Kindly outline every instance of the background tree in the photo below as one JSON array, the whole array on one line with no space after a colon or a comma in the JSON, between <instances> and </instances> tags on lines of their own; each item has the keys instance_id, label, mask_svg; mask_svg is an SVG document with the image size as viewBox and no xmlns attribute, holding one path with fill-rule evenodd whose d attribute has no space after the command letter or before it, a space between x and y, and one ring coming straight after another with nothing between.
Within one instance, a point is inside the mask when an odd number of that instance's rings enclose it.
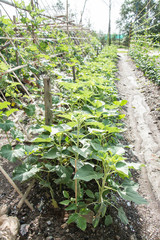
<instances>
[{"instance_id":1,"label":"background tree","mask_svg":"<svg viewBox=\"0 0 160 240\"><path fill-rule=\"evenodd\" d=\"M140 1L134 0L125 0L121 7L120 13L121 17L117 22L117 26L123 34L125 34L127 39L129 40L129 36L131 31L135 29L142 30L140 33L143 35L144 34L146 29L148 29L150 33L158 33L160 26L160 13L159 15L160 9L160 1L152 0L138 0Z\"/></svg>"}]
</instances>

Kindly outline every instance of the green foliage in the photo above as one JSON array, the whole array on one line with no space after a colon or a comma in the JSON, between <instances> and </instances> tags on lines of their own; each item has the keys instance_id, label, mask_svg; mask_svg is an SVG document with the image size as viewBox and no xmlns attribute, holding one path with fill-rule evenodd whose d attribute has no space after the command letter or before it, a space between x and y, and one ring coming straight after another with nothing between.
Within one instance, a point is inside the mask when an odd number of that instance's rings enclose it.
<instances>
[{"instance_id":1,"label":"green foliage","mask_svg":"<svg viewBox=\"0 0 160 240\"><path fill-rule=\"evenodd\" d=\"M117 22L118 27L122 30L120 31L128 35L129 35L130 27L132 27L132 23L138 30L138 26L142 26L144 23L144 27L149 24L151 28L151 32L155 33L159 33L157 24L159 23L159 19L160 17L158 14L160 5L159 1L152 0L148 2L140 0L141 1L129 0L125 0L121 7L121 12L120 10L121 18ZM153 16L155 15L156 16L153 21ZM148 20L145 19L149 18L148 19Z\"/></svg>"},{"instance_id":2,"label":"green foliage","mask_svg":"<svg viewBox=\"0 0 160 240\"><path fill-rule=\"evenodd\" d=\"M49 26L44 26L40 31L38 27L43 21L38 15L39 9L33 9L30 3L27 7L30 17L26 18L21 11L21 22L28 28L25 33L21 31L22 36L29 39L25 42L19 42L16 49L22 57L21 64L28 63L26 67L17 71L18 78L25 82L28 90L35 102L31 102L29 97L21 93L22 85L16 82L12 74L8 74L5 80L8 86L3 88L6 97L11 99L18 107L6 111L7 106L12 107L9 101L0 104L0 128L6 135L9 143L1 147L0 155L12 162L16 161L20 164L13 170L13 179L23 182L35 178L41 186L47 188L51 195L52 203L56 208L58 204L54 198L53 186L59 185L59 194L63 200L59 203L65 206L67 211L72 211L67 224L74 222L84 232L87 225L86 215L92 214L94 227L98 226L101 218L108 227L114 220L108 213L109 206L115 207L118 216L124 224L128 224L127 218L122 208L117 205L116 196L128 200L133 201L138 204L147 202L137 194L137 186L130 180L131 174L130 169L137 169L137 165L133 163L128 163L123 156L125 149L120 143L120 134L125 130L121 120L124 116L119 112L126 101L119 101L115 85L115 78L117 54L116 47L105 47L98 57L96 51L101 45L95 36L87 35L90 40L90 44L84 42L76 45L74 41L68 37L66 33L55 28L51 30ZM40 88L43 84L43 75L48 75L52 81L53 105L52 109L54 118L50 126L44 126L44 117L43 92ZM30 126L26 126L26 131L20 130L17 124L11 121L11 114L21 110ZM1 32L6 32L11 35L15 34L15 27L11 21L1 18ZM5 58L12 67L16 65L16 58L14 50L11 45L8 49L8 56L4 54ZM34 28L36 35L41 39L38 44L32 41L27 34ZM76 70L76 79L74 82L71 76L73 65ZM7 69L3 63L1 67L3 72ZM18 5L24 8L24 1ZM95 190L91 189L94 184ZM81 33L77 33L78 38Z\"/></svg>"},{"instance_id":3,"label":"green foliage","mask_svg":"<svg viewBox=\"0 0 160 240\"><path fill-rule=\"evenodd\" d=\"M157 52L157 49L149 47L148 44L141 44L141 40L137 41L136 45L131 46L130 51L129 51L131 56L134 60L136 63L137 67L139 67L145 74L148 78L159 85L160 85L160 67L159 60L160 56L159 54L154 55L154 52Z\"/></svg>"}]
</instances>

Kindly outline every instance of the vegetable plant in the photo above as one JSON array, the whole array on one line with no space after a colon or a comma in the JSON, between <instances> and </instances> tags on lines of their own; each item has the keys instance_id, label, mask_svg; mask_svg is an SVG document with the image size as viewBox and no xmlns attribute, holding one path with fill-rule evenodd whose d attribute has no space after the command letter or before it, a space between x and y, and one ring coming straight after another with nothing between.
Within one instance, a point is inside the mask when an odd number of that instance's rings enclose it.
<instances>
[{"instance_id":1,"label":"vegetable plant","mask_svg":"<svg viewBox=\"0 0 160 240\"><path fill-rule=\"evenodd\" d=\"M81 43L77 45L68 36L65 32L45 26L46 21L36 16L39 10L32 11L32 6L28 5L30 17L25 19L21 12L21 21L27 29L26 33L20 30L22 35L28 39L26 43L19 42L17 48L22 65L27 62L27 66L19 70L17 74L21 81L26 81L26 85L29 92L29 96L22 92L12 74L8 74L9 84L7 88L2 88L6 99L12 97L17 106L7 111L7 107L12 107L9 101L0 102L0 129L7 136L8 142L0 149L0 155L10 161L19 163L13 172L13 179L23 182L35 178L39 184L50 192L51 203L55 208L65 207L66 211L71 211L67 224L75 222L80 229L85 230L87 226L88 216L91 216L93 226L97 227L101 219L108 227L114 220L109 213L109 207L115 207L118 216L124 224L128 224L128 219L122 207L117 205L117 197L140 204L147 202L137 193L138 185L131 180L131 168L138 169L138 164L128 162L124 157L125 147L121 143L121 133L126 130L122 120L125 116L120 111L127 101L118 99L115 82L117 51L114 46L104 48L97 57L96 50L100 43L95 37L91 37L91 43ZM50 126L45 126L43 95L43 78L46 74L50 77L52 84L53 121ZM7 55L3 52L3 60L0 64L1 73L15 65L16 58L12 45L9 49L10 59L7 66ZM8 20L1 18L1 32L8 34L15 34L15 26ZM25 131L18 126L11 116L17 112L23 114L28 122ZM35 35L42 39L45 35L47 39L36 42L29 38L29 32L33 24L35 28ZM76 79L73 80L72 71L73 65L76 69ZM57 203L56 190L61 197L61 201ZM7 78L3 81L7 83ZM44 25L41 30L42 22Z\"/></svg>"}]
</instances>

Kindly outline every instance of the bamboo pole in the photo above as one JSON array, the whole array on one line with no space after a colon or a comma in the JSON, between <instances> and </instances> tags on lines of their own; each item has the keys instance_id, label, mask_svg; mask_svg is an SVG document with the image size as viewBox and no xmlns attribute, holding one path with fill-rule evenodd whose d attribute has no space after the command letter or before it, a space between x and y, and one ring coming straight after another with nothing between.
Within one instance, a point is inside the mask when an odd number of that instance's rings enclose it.
<instances>
[{"instance_id":1,"label":"bamboo pole","mask_svg":"<svg viewBox=\"0 0 160 240\"><path fill-rule=\"evenodd\" d=\"M22 68L24 68L28 66L27 64L23 65L22 65L15 67L11 69L9 69L4 72L0 74L0 77L2 77L2 76L13 72Z\"/></svg>"},{"instance_id":2,"label":"bamboo pole","mask_svg":"<svg viewBox=\"0 0 160 240\"><path fill-rule=\"evenodd\" d=\"M32 12L30 10L26 10L28 9L22 7L16 6L17 5L12 2L10 2L6 0L0 0L0 2L5 3L6 4L17 8L28 12ZM52 17L45 14L39 13L39 15L47 18L55 20L56 18L60 18L63 16L60 16Z\"/></svg>"},{"instance_id":3,"label":"bamboo pole","mask_svg":"<svg viewBox=\"0 0 160 240\"><path fill-rule=\"evenodd\" d=\"M16 55L17 67L19 64L19 60L18 51L16 50ZM13 23L16 24L16 16L13 16ZM16 49L17 49L18 45L18 44L19 43L15 42ZM17 31L16 28L15 31Z\"/></svg>"},{"instance_id":4,"label":"bamboo pole","mask_svg":"<svg viewBox=\"0 0 160 240\"><path fill-rule=\"evenodd\" d=\"M29 38L19 37L14 38L8 37L0 37L0 39L11 40L26 40L24 41L29 40L33 40L33 38ZM41 40L44 41L48 40L49 41L50 40L55 42L58 41L52 38L37 38L37 40ZM62 39L66 40L64 39L71 39L69 38L74 39L83 40L87 40L87 38L72 37L67 37Z\"/></svg>"},{"instance_id":5,"label":"bamboo pole","mask_svg":"<svg viewBox=\"0 0 160 240\"><path fill-rule=\"evenodd\" d=\"M35 183L35 179L33 179L33 180L28 187L25 193L18 204L17 207L20 209L28 196L31 190Z\"/></svg>"},{"instance_id":6,"label":"bamboo pole","mask_svg":"<svg viewBox=\"0 0 160 240\"><path fill-rule=\"evenodd\" d=\"M25 87L21 81L15 73L14 71L13 74L14 76L21 85L27 94L29 96L30 96L30 97L32 100L33 102L33 98L31 97L28 91ZM2 54L1 52L0 55L5 63L5 64L9 65L8 64Z\"/></svg>"},{"instance_id":7,"label":"bamboo pole","mask_svg":"<svg viewBox=\"0 0 160 240\"><path fill-rule=\"evenodd\" d=\"M11 44L10 41L4 44L4 45L0 47L0 51L1 51L7 47Z\"/></svg>"},{"instance_id":8,"label":"bamboo pole","mask_svg":"<svg viewBox=\"0 0 160 240\"><path fill-rule=\"evenodd\" d=\"M12 186L21 197L23 198L24 196L20 190L17 186L13 181L2 167L3 166L0 166L0 170L1 172ZM31 205L27 199L24 200L24 201L29 208L33 211L34 210L32 205Z\"/></svg>"}]
</instances>

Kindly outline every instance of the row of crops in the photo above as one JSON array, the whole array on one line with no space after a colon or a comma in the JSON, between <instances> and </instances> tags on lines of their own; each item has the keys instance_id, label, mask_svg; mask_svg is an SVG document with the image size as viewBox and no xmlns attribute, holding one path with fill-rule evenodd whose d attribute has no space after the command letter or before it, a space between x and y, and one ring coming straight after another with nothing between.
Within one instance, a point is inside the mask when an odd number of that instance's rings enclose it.
<instances>
[{"instance_id":1,"label":"row of crops","mask_svg":"<svg viewBox=\"0 0 160 240\"><path fill-rule=\"evenodd\" d=\"M142 27L138 27L137 19L133 25L133 30L131 34L131 45L129 51L129 52L131 56L134 60L138 68L142 70L145 75L146 76L152 81L157 84L160 85L160 48L159 35L160 37L158 30L154 34L152 31L154 27L159 27L159 23L156 24L152 26L150 26L150 21L151 23L152 18L147 18L147 19L144 23L142 22L140 26ZM153 20L155 16L155 21L159 16L159 11L153 18ZM156 5L155 3L154 6Z\"/></svg>"},{"instance_id":2,"label":"row of crops","mask_svg":"<svg viewBox=\"0 0 160 240\"><path fill-rule=\"evenodd\" d=\"M159 48L156 48L152 47L152 43L147 43L142 45L138 40L137 43L132 45L129 51L129 52L131 56L134 60L138 68L142 70L147 77L152 81L159 85L160 85L160 61Z\"/></svg>"},{"instance_id":3,"label":"row of crops","mask_svg":"<svg viewBox=\"0 0 160 240\"><path fill-rule=\"evenodd\" d=\"M124 158L125 148L121 143L122 133L126 130L122 120L125 116L120 111L127 101L118 99L115 83L117 51L114 46L104 48L98 56L97 51L100 45L94 34L82 33L76 32L73 37L64 31L49 26L44 20L35 15L30 10L31 19L21 18L21 24L15 25L9 20L2 17L0 21L0 33L2 45L0 56L0 74L1 80L0 101L0 131L8 138L8 143L1 147L0 155L11 162L19 163L13 172L13 180L24 182L35 179L38 184L47 189L50 194L51 203L55 208L64 207L70 214L68 224L75 222L80 229L85 230L87 226L87 215L91 215L93 226L97 226L102 218L108 227L114 220L109 212L110 207L117 209L117 215L124 224L128 224L128 219L122 207L118 205L117 197L140 204L147 202L137 193L138 185L131 180L131 169L139 169L139 164L130 162ZM44 86L43 81L46 76L51 80L52 106L52 117L50 126L45 124ZM34 26L34 37L29 34ZM61 198L59 202L56 198L57 194ZM75 71L73 76L73 66Z\"/></svg>"}]
</instances>

